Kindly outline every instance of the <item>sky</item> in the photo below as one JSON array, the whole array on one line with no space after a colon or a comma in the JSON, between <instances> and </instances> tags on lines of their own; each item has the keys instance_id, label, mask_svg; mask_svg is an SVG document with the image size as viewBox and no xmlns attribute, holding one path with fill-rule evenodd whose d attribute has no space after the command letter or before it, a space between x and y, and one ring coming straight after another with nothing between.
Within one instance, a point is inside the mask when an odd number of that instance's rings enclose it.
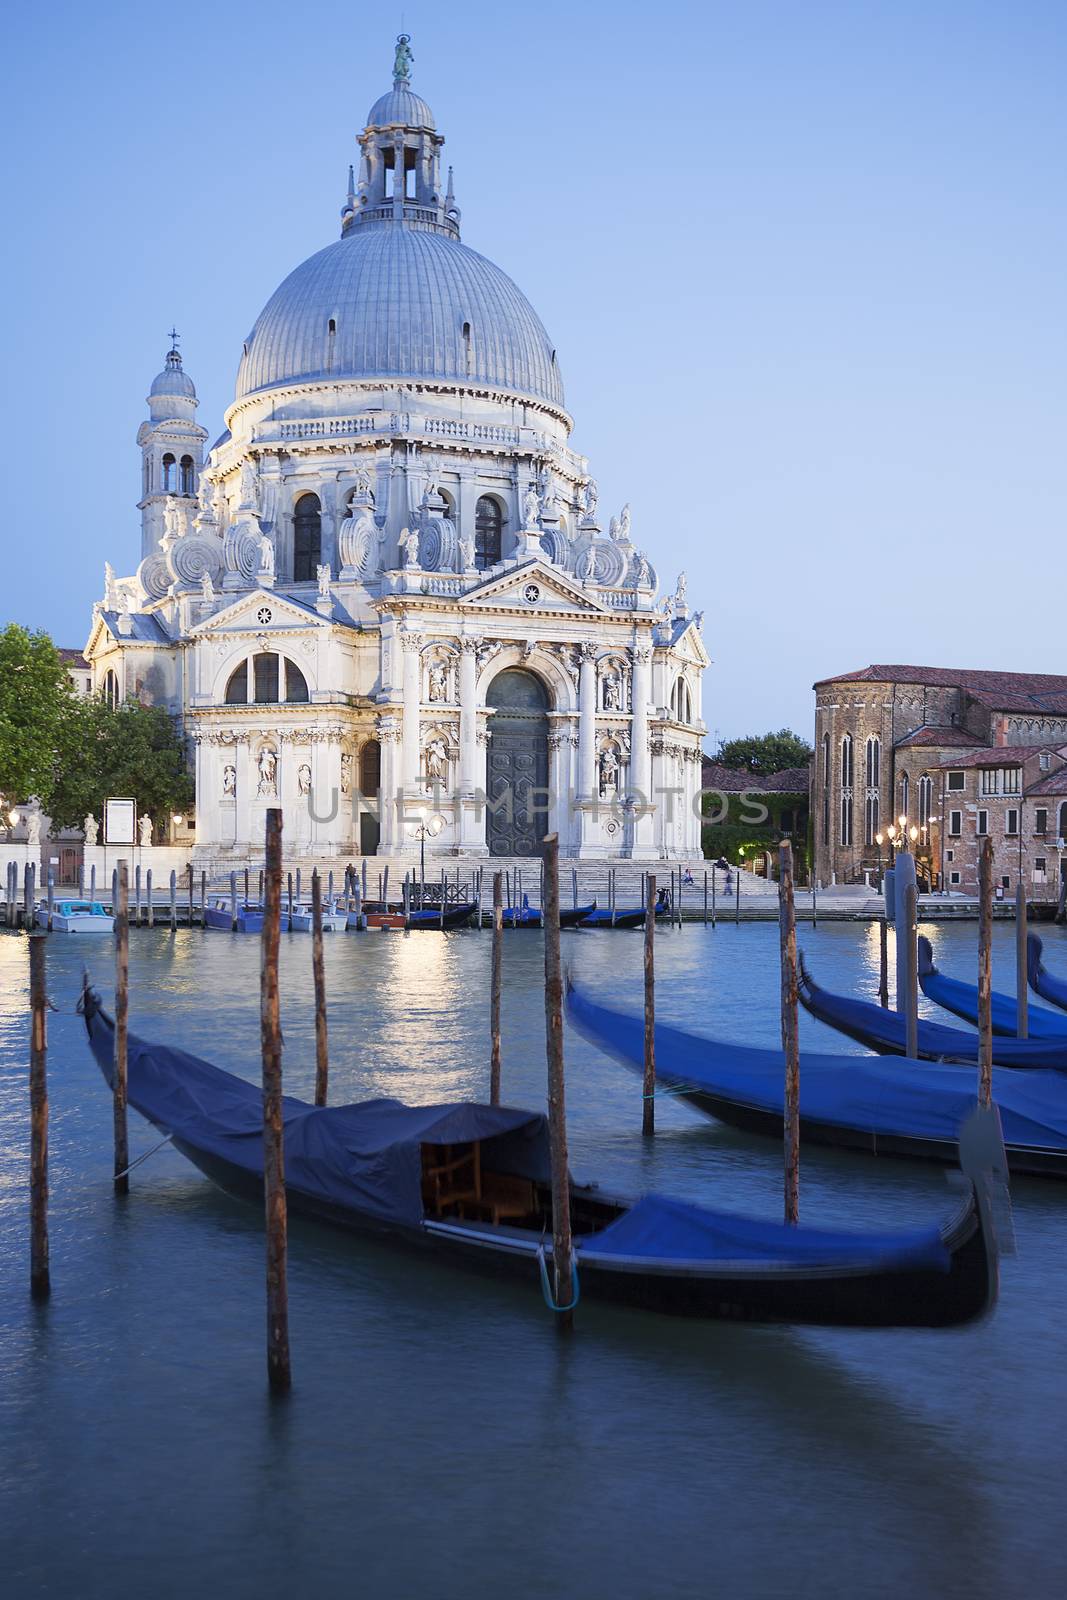
<instances>
[{"instance_id":1,"label":"sky","mask_svg":"<svg viewBox=\"0 0 1067 1600\"><path fill-rule=\"evenodd\" d=\"M576 448L588 456L606 514L632 504L633 532L669 591L683 568L714 664L704 679L709 741L787 725L810 737L814 680L877 661L1066 672L1061 564L1067 489L1067 217L1063 161L1067 140L1067 7L1060 1L720 0L659 10L625 1L506 8L473 0L405 0L395 14L322 0L88 6L63 1L9 18L3 97L7 247L0 258L2 393L8 503L0 577L0 618L47 629L60 645L84 644L105 561L130 574L139 560L139 421L174 324L211 439L221 431L243 340L273 289L301 261L337 236L348 167L369 105L387 88L400 20L412 37L414 86L431 104L455 173L465 241L507 270L534 304L559 351Z\"/></svg>"}]
</instances>

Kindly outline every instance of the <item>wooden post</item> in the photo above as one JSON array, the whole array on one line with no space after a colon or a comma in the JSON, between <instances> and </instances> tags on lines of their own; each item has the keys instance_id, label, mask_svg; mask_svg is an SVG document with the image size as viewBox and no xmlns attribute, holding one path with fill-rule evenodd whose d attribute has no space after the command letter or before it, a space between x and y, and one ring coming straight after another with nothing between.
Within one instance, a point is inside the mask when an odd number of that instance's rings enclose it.
<instances>
[{"instance_id":1,"label":"wooden post","mask_svg":"<svg viewBox=\"0 0 1067 1600\"><path fill-rule=\"evenodd\" d=\"M1021 876L1016 891L1016 976L1017 998L1017 1037L1024 1040L1028 1038L1028 994L1027 949L1028 916L1025 886Z\"/></svg>"},{"instance_id":2,"label":"wooden post","mask_svg":"<svg viewBox=\"0 0 1067 1600\"><path fill-rule=\"evenodd\" d=\"M114 1173L114 1190L117 1195L126 1195L129 1191L128 1165L129 1159L127 1116L127 1072L129 909L128 866L123 860L117 870L117 893L114 911L115 973L115 1019L113 1075Z\"/></svg>"},{"instance_id":3,"label":"wooden post","mask_svg":"<svg viewBox=\"0 0 1067 1600\"><path fill-rule=\"evenodd\" d=\"M201 875L201 927L206 929L206 872L202 870Z\"/></svg>"},{"instance_id":4,"label":"wooden post","mask_svg":"<svg viewBox=\"0 0 1067 1600\"><path fill-rule=\"evenodd\" d=\"M363 910L363 898L362 881L358 876L354 876L354 906L356 931L363 931L366 926Z\"/></svg>"},{"instance_id":5,"label":"wooden post","mask_svg":"<svg viewBox=\"0 0 1067 1600\"><path fill-rule=\"evenodd\" d=\"M314 1102L316 1106L325 1106L327 1102L328 1068L328 1044L323 946L322 898L320 875L317 870L312 873L312 959L315 1005L316 1077Z\"/></svg>"},{"instance_id":6,"label":"wooden post","mask_svg":"<svg viewBox=\"0 0 1067 1600\"><path fill-rule=\"evenodd\" d=\"M704 873L703 913L703 920L705 928L708 924L708 872L705 868Z\"/></svg>"},{"instance_id":7,"label":"wooden post","mask_svg":"<svg viewBox=\"0 0 1067 1600\"><path fill-rule=\"evenodd\" d=\"M188 910L188 925L190 929L194 926L194 872L192 864L190 862L187 866L187 888Z\"/></svg>"},{"instance_id":8,"label":"wooden post","mask_svg":"<svg viewBox=\"0 0 1067 1600\"><path fill-rule=\"evenodd\" d=\"M559 903L559 835L552 833L544 838L546 897L544 924L546 1035L548 1075L548 1106L552 1178L554 1298L557 1307L571 1307L573 1299L573 1269L564 1071ZM573 1309L558 1312L557 1325L561 1332L569 1332L573 1326Z\"/></svg>"},{"instance_id":9,"label":"wooden post","mask_svg":"<svg viewBox=\"0 0 1067 1600\"><path fill-rule=\"evenodd\" d=\"M333 869L329 869L328 875L327 902L329 906L333 909L334 895L334 876Z\"/></svg>"},{"instance_id":10,"label":"wooden post","mask_svg":"<svg viewBox=\"0 0 1067 1600\"><path fill-rule=\"evenodd\" d=\"M299 866L296 871L296 899L298 904L302 904L302 889L301 885L302 879L302 874Z\"/></svg>"},{"instance_id":11,"label":"wooden post","mask_svg":"<svg viewBox=\"0 0 1067 1600\"><path fill-rule=\"evenodd\" d=\"M246 908L248 906L250 897L249 882L250 871L247 865L244 871L244 882L243 903ZM262 886L261 884L260 902L262 903Z\"/></svg>"},{"instance_id":12,"label":"wooden post","mask_svg":"<svg viewBox=\"0 0 1067 1600\"><path fill-rule=\"evenodd\" d=\"M84 899L86 895L85 883L86 873L84 858L79 865L78 874L78 886L79 898Z\"/></svg>"},{"instance_id":13,"label":"wooden post","mask_svg":"<svg viewBox=\"0 0 1067 1600\"><path fill-rule=\"evenodd\" d=\"M95 863L91 866L90 873L90 887L89 896L92 902L96 900L96 867Z\"/></svg>"},{"instance_id":14,"label":"wooden post","mask_svg":"<svg viewBox=\"0 0 1067 1600\"><path fill-rule=\"evenodd\" d=\"M230 874L231 925L231 932L237 931L238 922L237 913L237 896L236 871L232 870Z\"/></svg>"},{"instance_id":15,"label":"wooden post","mask_svg":"<svg viewBox=\"0 0 1067 1600\"><path fill-rule=\"evenodd\" d=\"M381 880L381 898L384 911L388 909L389 868L387 864L384 870L384 874ZM410 890L409 892L409 909L410 907Z\"/></svg>"},{"instance_id":16,"label":"wooden post","mask_svg":"<svg viewBox=\"0 0 1067 1600\"><path fill-rule=\"evenodd\" d=\"M443 931L445 922L445 911L447 896L447 886L445 870L442 870L440 892L440 915L439 926Z\"/></svg>"},{"instance_id":17,"label":"wooden post","mask_svg":"<svg viewBox=\"0 0 1067 1600\"><path fill-rule=\"evenodd\" d=\"M572 909L577 911L578 905L578 892L577 869L572 866L571 873L572 899ZM542 902L542 910L543 908L543 900Z\"/></svg>"},{"instance_id":18,"label":"wooden post","mask_svg":"<svg viewBox=\"0 0 1067 1600\"><path fill-rule=\"evenodd\" d=\"M267 1344L268 1379L272 1390L285 1391L291 1387L287 1285L287 1211L284 1166L284 1141L282 1095L282 1043L280 1021L278 969L280 934L282 847L282 811L272 806L266 813L266 875L261 954L261 1024L264 1142L264 1184L266 1235Z\"/></svg>"},{"instance_id":19,"label":"wooden post","mask_svg":"<svg viewBox=\"0 0 1067 1600\"><path fill-rule=\"evenodd\" d=\"M784 1116L784 1201L785 1221L791 1225L799 1222L799 1148L800 1138L797 949L791 843L784 841L779 846L779 903L781 978L781 1032L785 1065Z\"/></svg>"},{"instance_id":20,"label":"wooden post","mask_svg":"<svg viewBox=\"0 0 1067 1600\"><path fill-rule=\"evenodd\" d=\"M169 885L170 891L170 922L171 932L176 931L177 925L177 880L176 871L171 869Z\"/></svg>"},{"instance_id":21,"label":"wooden post","mask_svg":"<svg viewBox=\"0 0 1067 1600\"><path fill-rule=\"evenodd\" d=\"M908 943L906 954L908 985L906 1020L906 1053L909 1059L916 1060L918 1052L918 992L917 911L917 889L914 883L908 883L905 888L904 901L906 929Z\"/></svg>"},{"instance_id":22,"label":"wooden post","mask_svg":"<svg viewBox=\"0 0 1067 1600\"><path fill-rule=\"evenodd\" d=\"M36 871L35 864L31 862L26 864L24 875L24 925L28 931L33 928L35 917L36 881Z\"/></svg>"},{"instance_id":23,"label":"wooden post","mask_svg":"<svg viewBox=\"0 0 1067 1600\"><path fill-rule=\"evenodd\" d=\"M30 937L30 998L31 1020L29 1089L31 1130L30 1205L31 1236L30 1241L30 1295L37 1300L48 1298L50 1291L48 1220L48 1127L49 1115L46 1068L47 1044L47 1008L44 937L36 933Z\"/></svg>"},{"instance_id":24,"label":"wooden post","mask_svg":"<svg viewBox=\"0 0 1067 1600\"><path fill-rule=\"evenodd\" d=\"M118 871L116 867L112 873L111 896L111 909L113 918L117 914L118 898Z\"/></svg>"},{"instance_id":25,"label":"wooden post","mask_svg":"<svg viewBox=\"0 0 1067 1600\"><path fill-rule=\"evenodd\" d=\"M50 934L53 930L55 891L54 870L50 865L47 872L47 930Z\"/></svg>"},{"instance_id":26,"label":"wooden post","mask_svg":"<svg viewBox=\"0 0 1067 1600\"><path fill-rule=\"evenodd\" d=\"M403 887L403 910L405 930L409 929L410 925L411 908L410 904L411 898L411 887L409 874L405 872Z\"/></svg>"},{"instance_id":27,"label":"wooden post","mask_svg":"<svg viewBox=\"0 0 1067 1600\"><path fill-rule=\"evenodd\" d=\"M713 865L711 872L711 924L713 929L717 927L717 881L716 876L717 868Z\"/></svg>"},{"instance_id":28,"label":"wooden post","mask_svg":"<svg viewBox=\"0 0 1067 1600\"><path fill-rule=\"evenodd\" d=\"M991 838L987 836L982 843L979 866L979 948L978 981L979 1077L979 1104L989 1106L992 1100L992 1048L991 959L993 904L993 848Z\"/></svg>"},{"instance_id":29,"label":"wooden post","mask_svg":"<svg viewBox=\"0 0 1067 1600\"><path fill-rule=\"evenodd\" d=\"M7 865L6 892L6 916L7 926L12 929L15 925L17 912L17 864L11 860Z\"/></svg>"},{"instance_id":30,"label":"wooden post","mask_svg":"<svg viewBox=\"0 0 1067 1600\"><path fill-rule=\"evenodd\" d=\"M614 867L609 869L609 900L611 912L611 926L615 927L617 910L616 901L616 872Z\"/></svg>"},{"instance_id":31,"label":"wooden post","mask_svg":"<svg viewBox=\"0 0 1067 1600\"><path fill-rule=\"evenodd\" d=\"M499 870L494 873L493 883L491 981L491 1018L490 1104L497 1106L500 1102L501 1056L501 1011L503 932L503 874Z\"/></svg>"},{"instance_id":32,"label":"wooden post","mask_svg":"<svg viewBox=\"0 0 1067 1600\"><path fill-rule=\"evenodd\" d=\"M654 1135L655 1047L654 1029L655 1013L654 997L655 981L654 961L656 878L651 872L646 879L644 942L644 1057L642 1135L649 1136Z\"/></svg>"},{"instance_id":33,"label":"wooden post","mask_svg":"<svg viewBox=\"0 0 1067 1600\"><path fill-rule=\"evenodd\" d=\"M879 920L879 1000L882 1007L888 1010L889 1004L888 981L888 931L886 918L884 914Z\"/></svg>"},{"instance_id":34,"label":"wooden post","mask_svg":"<svg viewBox=\"0 0 1067 1600\"><path fill-rule=\"evenodd\" d=\"M364 900L367 898L367 864L365 856L361 862L361 882L362 896Z\"/></svg>"},{"instance_id":35,"label":"wooden post","mask_svg":"<svg viewBox=\"0 0 1067 1600\"><path fill-rule=\"evenodd\" d=\"M135 869L135 890L134 925L140 926L142 919L142 870L139 863Z\"/></svg>"},{"instance_id":36,"label":"wooden post","mask_svg":"<svg viewBox=\"0 0 1067 1600\"><path fill-rule=\"evenodd\" d=\"M147 923L149 927L154 926L153 876L152 868L148 868L146 875L146 891Z\"/></svg>"},{"instance_id":37,"label":"wooden post","mask_svg":"<svg viewBox=\"0 0 1067 1600\"><path fill-rule=\"evenodd\" d=\"M290 870L287 877L287 931L292 931L293 909L293 875Z\"/></svg>"},{"instance_id":38,"label":"wooden post","mask_svg":"<svg viewBox=\"0 0 1067 1600\"><path fill-rule=\"evenodd\" d=\"M735 925L739 924L741 889L741 864L739 862L735 872Z\"/></svg>"},{"instance_id":39,"label":"wooden post","mask_svg":"<svg viewBox=\"0 0 1067 1600\"><path fill-rule=\"evenodd\" d=\"M817 928L817 902L816 885L814 871L809 868L811 872L811 892L812 914L812 924L813 928Z\"/></svg>"}]
</instances>

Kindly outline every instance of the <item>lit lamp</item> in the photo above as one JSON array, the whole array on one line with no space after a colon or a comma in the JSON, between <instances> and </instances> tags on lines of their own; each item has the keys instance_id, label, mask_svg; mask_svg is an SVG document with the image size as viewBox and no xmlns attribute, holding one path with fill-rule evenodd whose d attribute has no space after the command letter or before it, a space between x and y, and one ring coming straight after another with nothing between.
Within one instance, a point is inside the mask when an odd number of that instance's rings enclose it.
<instances>
[{"instance_id":1,"label":"lit lamp","mask_svg":"<svg viewBox=\"0 0 1067 1600\"><path fill-rule=\"evenodd\" d=\"M884 868L882 848L885 839L885 835L879 830L875 835L875 841L879 850L879 887L880 891L884 889Z\"/></svg>"},{"instance_id":2,"label":"lit lamp","mask_svg":"<svg viewBox=\"0 0 1067 1600\"><path fill-rule=\"evenodd\" d=\"M434 814L426 822L418 824L416 828L416 835L420 843L420 911L424 903L425 865L425 842L427 837L433 838L439 835L446 820L438 814Z\"/></svg>"}]
</instances>

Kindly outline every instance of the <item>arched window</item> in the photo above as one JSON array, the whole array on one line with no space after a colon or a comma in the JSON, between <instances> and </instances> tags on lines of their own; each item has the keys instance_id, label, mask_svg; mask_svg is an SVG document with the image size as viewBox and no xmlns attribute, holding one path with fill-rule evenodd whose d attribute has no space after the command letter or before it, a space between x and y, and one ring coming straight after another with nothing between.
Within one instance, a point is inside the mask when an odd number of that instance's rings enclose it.
<instances>
[{"instance_id":1,"label":"arched window","mask_svg":"<svg viewBox=\"0 0 1067 1600\"><path fill-rule=\"evenodd\" d=\"M674 719L684 724L688 724L692 721L690 691L684 676L680 675L675 682L671 698L671 709Z\"/></svg>"},{"instance_id":2,"label":"arched window","mask_svg":"<svg viewBox=\"0 0 1067 1600\"><path fill-rule=\"evenodd\" d=\"M286 657L272 652L260 652L241 662L231 675L225 693L225 703L229 705L291 703L306 703L310 699L306 679L298 666Z\"/></svg>"},{"instance_id":3,"label":"arched window","mask_svg":"<svg viewBox=\"0 0 1067 1600\"><path fill-rule=\"evenodd\" d=\"M178 484L177 465L174 455L168 452L162 457L162 490L166 493L177 493Z\"/></svg>"},{"instance_id":4,"label":"arched window","mask_svg":"<svg viewBox=\"0 0 1067 1600\"><path fill-rule=\"evenodd\" d=\"M928 776L922 776L918 784L918 797L919 823L921 827L926 827L930 823L932 795L932 779Z\"/></svg>"},{"instance_id":5,"label":"arched window","mask_svg":"<svg viewBox=\"0 0 1067 1600\"><path fill-rule=\"evenodd\" d=\"M845 847L851 847L853 840L853 800L851 792L842 794L841 803L841 831L840 844Z\"/></svg>"},{"instance_id":6,"label":"arched window","mask_svg":"<svg viewBox=\"0 0 1067 1600\"><path fill-rule=\"evenodd\" d=\"M502 541L503 513L500 503L492 496L482 496L477 501L475 519L475 564L478 569L486 569L500 561L502 556Z\"/></svg>"},{"instance_id":7,"label":"arched window","mask_svg":"<svg viewBox=\"0 0 1067 1600\"><path fill-rule=\"evenodd\" d=\"M359 783L362 795L366 798L376 798L380 787L381 750L379 740L370 740L364 744L360 753Z\"/></svg>"},{"instance_id":8,"label":"arched window","mask_svg":"<svg viewBox=\"0 0 1067 1600\"><path fill-rule=\"evenodd\" d=\"M316 576L316 567L321 561L321 507L317 494L309 493L300 497L296 504L294 514L293 581L298 582L312 581Z\"/></svg>"},{"instance_id":9,"label":"arched window","mask_svg":"<svg viewBox=\"0 0 1067 1600\"><path fill-rule=\"evenodd\" d=\"M852 789L854 778L853 741L851 734L846 734L842 740L841 751L841 785L843 789Z\"/></svg>"},{"instance_id":10,"label":"arched window","mask_svg":"<svg viewBox=\"0 0 1067 1600\"><path fill-rule=\"evenodd\" d=\"M179 477L179 493L185 496L192 496L195 491L195 472L193 458L187 454L181 457Z\"/></svg>"},{"instance_id":11,"label":"arched window","mask_svg":"<svg viewBox=\"0 0 1067 1600\"><path fill-rule=\"evenodd\" d=\"M908 818L910 814L909 808L910 800L910 782L908 772L902 772L900 777L899 786L900 809L898 815Z\"/></svg>"},{"instance_id":12,"label":"arched window","mask_svg":"<svg viewBox=\"0 0 1067 1600\"><path fill-rule=\"evenodd\" d=\"M119 704L119 695L118 680L114 671L109 669L105 675L103 685L103 696L108 706L113 709Z\"/></svg>"},{"instance_id":13,"label":"arched window","mask_svg":"<svg viewBox=\"0 0 1067 1600\"><path fill-rule=\"evenodd\" d=\"M866 784L868 789L878 789L880 782L880 739L872 736L866 740Z\"/></svg>"},{"instance_id":14,"label":"arched window","mask_svg":"<svg viewBox=\"0 0 1067 1600\"><path fill-rule=\"evenodd\" d=\"M1058 837L1062 839L1067 839L1067 800L1060 805L1059 812Z\"/></svg>"},{"instance_id":15,"label":"arched window","mask_svg":"<svg viewBox=\"0 0 1067 1600\"><path fill-rule=\"evenodd\" d=\"M845 734L841 744L841 795L840 818L840 843L842 847L851 847L853 840L853 801L854 759L853 740L851 734Z\"/></svg>"},{"instance_id":16,"label":"arched window","mask_svg":"<svg viewBox=\"0 0 1067 1600\"><path fill-rule=\"evenodd\" d=\"M873 845L879 828L880 809L879 797L876 791L867 794L865 802L865 845Z\"/></svg>"}]
</instances>

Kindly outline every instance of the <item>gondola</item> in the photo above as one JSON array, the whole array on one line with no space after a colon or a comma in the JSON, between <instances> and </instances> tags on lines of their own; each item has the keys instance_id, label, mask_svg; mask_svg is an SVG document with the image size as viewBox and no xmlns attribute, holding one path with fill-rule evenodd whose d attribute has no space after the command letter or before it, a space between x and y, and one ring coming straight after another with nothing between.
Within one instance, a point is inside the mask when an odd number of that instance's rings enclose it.
<instances>
[{"instance_id":1,"label":"gondola","mask_svg":"<svg viewBox=\"0 0 1067 1600\"><path fill-rule=\"evenodd\" d=\"M593 910L579 919L577 926L581 928L605 928L630 929L644 926L646 913L643 908L612 912L609 908Z\"/></svg>"},{"instance_id":2,"label":"gondola","mask_svg":"<svg viewBox=\"0 0 1067 1600\"><path fill-rule=\"evenodd\" d=\"M834 1055L803 1051L800 1073L801 1139L870 1153L954 1162L959 1131L976 1103L977 1075L972 1067L876 1057ZM655 1029L656 1081L709 1116L747 1131L765 1133L781 1141L784 1109L784 1062L781 1050L733 1045L657 1023ZM1009 1168L1014 1172L1067 1179L1067 1078L1051 1069L1021 1073L994 1068L993 1097L999 1109ZM644 1019L605 1007L569 984L567 1001L568 1017L581 1032L629 1066L644 1068Z\"/></svg>"},{"instance_id":3,"label":"gondola","mask_svg":"<svg viewBox=\"0 0 1067 1600\"><path fill-rule=\"evenodd\" d=\"M653 1194L634 1202L609 1198L593 1186L572 1188L572 1219L580 1295L683 1316L848 1326L946 1326L971 1320L992 1308L998 1292L997 1251L990 1204L990 1163L997 1159L987 1128L970 1130L960 1150L971 1183L955 1215L941 1225L908 1232L846 1232L798 1227L715 1211ZM546 1119L538 1112L468 1103L410 1107L390 1098L321 1109L287 1096L283 1102L287 1198L290 1210L497 1274L505 1272L549 1289L547 1260L551 1252L551 1173ZM187 1053L131 1036L128 1040L128 1102L221 1188L262 1205L262 1089ZM113 1071L114 1027L87 983L80 1002L93 1055L109 1083Z\"/></svg>"},{"instance_id":4,"label":"gondola","mask_svg":"<svg viewBox=\"0 0 1067 1600\"><path fill-rule=\"evenodd\" d=\"M530 906L528 895L524 894L521 905L504 907L502 913L503 924L504 928L529 929L540 929L543 925L543 915L541 910Z\"/></svg>"},{"instance_id":5,"label":"gondola","mask_svg":"<svg viewBox=\"0 0 1067 1600\"><path fill-rule=\"evenodd\" d=\"M862 999L839 995L821 988L812 978L801 955L798 995L806 1010L818 1020L880 1054L906 1056L906 1020L903 1014ZM996 1064L1011 1069L1050 1069L1067 1073L1067 1041L993 1037L993 1059ZM920 1017L917 1023L917 1055L920 1060L961 1062L978 1065L979 1036Z\"/></svg>"},{"instance_id":6,"label":"gondola","mask_svg":"<svg viewBox=\"0 0 1067 1600\"><path fill-rule=\"evenodd\" d=\"M592 903L585 906L560 909L560 928L573 928L579 926L583 920L589 917L597 910L598 903L595 898Z\"/></svg>"},{"instance_id":7,"label":"gondola","mask_svg":"<svg viewBox=\"0 0 1067 1600\"><path fill-rule=\"evenodd\" d=\"M1027 961L1028 981L1034 992L1061 1009L1067 1011L1067 981L1057 978L1046 969L1043 963L1043 942L1037 934L1029 933L1027 940Z\"/></svg>"},{"instance_id":8,"label":"gondola","mask_svg":"<svg viewBox=\"0 0 1067 1600\"><path fill-rule=\"evenodd\" d=\"M919 981L925 995L943 1008L976 1025L978 1018L978 986L947 977L941 973L934 962L932 948L928 939L921 934L918 938L918 965ZM1058 1041L1067 1051L1067 1018L1041 1007L1030 1005L1028 1009L1028 1039ZM1016 1037L1018 1030L1017 1002L1014 996L993 991L991 998L992 1028L995 1035Z\"/></svg>"},{"instance_id":9,"label":"gondola","mask_svg":"<svg viewBox=\"0 0 1067 1600\"><path fill-rule=\"evenodd\" d=\"M410 930L454 929L467 926L476 913L478 907L472 903L461 903L454 906L446 906L443 911L438 907L429 907L409 910L407 925Z\"/></svg>"}]
</instances>

